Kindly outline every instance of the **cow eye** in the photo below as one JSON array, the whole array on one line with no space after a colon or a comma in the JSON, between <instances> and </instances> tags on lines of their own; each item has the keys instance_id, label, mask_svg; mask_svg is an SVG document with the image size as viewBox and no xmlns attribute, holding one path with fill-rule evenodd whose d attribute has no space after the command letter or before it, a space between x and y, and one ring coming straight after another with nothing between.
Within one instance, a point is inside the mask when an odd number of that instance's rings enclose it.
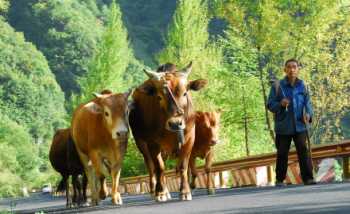
<instances>
[{"instance_id":1,"label":"cow eye","mask_svg":"<svg viewBox=\"0 0 350 214\"><path fill-rule=\"evenodd\" d=\"M183 96L187 96L187 90L183 95Z\"/></svg>"},{"instance_id":2,"label":"cow eye","mask_svg":"<svg viewBox=\"0 0 350 214\"><path fill-rule=\"evenodd\" d=\"M108 117L109 115L109 113L107 112L105 112L105 116Z\"/></svg>"}]
</instances>

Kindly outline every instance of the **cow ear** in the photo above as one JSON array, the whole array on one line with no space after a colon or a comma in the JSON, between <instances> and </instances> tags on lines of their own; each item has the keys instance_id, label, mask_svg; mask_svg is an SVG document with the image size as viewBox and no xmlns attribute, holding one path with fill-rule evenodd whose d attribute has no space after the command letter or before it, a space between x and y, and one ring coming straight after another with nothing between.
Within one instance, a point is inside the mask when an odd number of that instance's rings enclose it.
<instances>
[{"instance_id":1,"label":"cow ear","mask_svg":"<svg viewBox=\"0 0 350 214\"><path fill-rule=\"evenodd\" d=\"M204 79L197 79L199 80L190 81L188 85L188 90L192 90L197 91L201 89L207 85L208 81Z\"/></svg>"},{"instance_id":2,"label":"cow ear","mask_svg":"<svg viewBox=\"0 0 350 214\"><path fill-rule=\"evenodd\" d=\"M101 114L103 112L102 107L98 104L94 102L89 102L89 103L84 106L89 110L87 111L89 111L95 114Z\"/></svg>"},{"instance_id":3,"label":"cow ear","mask_svg":"<svg viewBox=\"0 0 350 214\"><path fill-rule=\"evenodd\" d=\"M141 90L141 91L146 94L150 96L154 96L156 93L156 88L154 86L150 85L145 85L139 89Z\"/></svg>"}]
</instances>

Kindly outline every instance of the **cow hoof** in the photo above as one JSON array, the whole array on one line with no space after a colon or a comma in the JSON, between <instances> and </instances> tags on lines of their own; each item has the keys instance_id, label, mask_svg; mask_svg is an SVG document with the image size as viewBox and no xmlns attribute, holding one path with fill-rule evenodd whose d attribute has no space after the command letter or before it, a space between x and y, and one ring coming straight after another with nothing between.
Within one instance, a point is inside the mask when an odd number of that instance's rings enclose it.
<instances>
[{"instance_id":1,"label":"cow hoof","mask_svg":"<svg viewBox=\"0 0 350 214\"><path fill-rule=\"evenodd\" d=\"M149 193L151 198L151 199L155 199L156 197L155 192L151 192Z\"/></svg>"},{"instance_id":2,"label":"cow hoof","mask_svg":"<svg viewBox=\"0 0 350 214\"><path fill-rule=\"evenodd\" d=\"M157 202L166 202L167 200L167 195L166 194L163 194L156 196L155 199Z\"/></svg>"},{"instance_id":3,"label":"cow hoof","mask_svg":"<svg viewBox=\"0 0 350 214\"><path fill-rule=\"evenodd\" d=\"M115 205L122 205L123 204L122 199L120 193L115 194L112 198L112 203Z\"/></svg>"},{"instance_id":4,"label":"cow hoof","mask_svg":"<svg viewBox=\"0 0 350 214\"><path fill-rule=\"evenodd\" d=\"M101 192L99 196L101 200L102 200L106 199L106 195L103 191L103 193Z\"/></svg>"},{"instance_id":5,"label":"cow hoof","mask_svg":"<svg viewBox=\"0 0 350 214\"><path fill-rule=\"evenodd\" d=\"M91 202L90 206L98 206L98 201L94 200L92 201Z\"/></svg>"},{"instance_id":6,"label":"cow hoof","mask_svg":"<svg viewBox=\"0 0 350 214\"><path fill-rule=\"evenodd\" d=\"M81 207L87 207L91 205L87 202L83 202L85 203L81 203L80 206Z\"/></svg>"},{"instance_id":7,"label":"cow hoof","mask_svg":"<svg viewBox=\"0 0 350 214\"><path fill-rule=\"evenodd\" d=\"M180 200L185 201L191 201L192 199L192 195L189 191L189 193L182 193L180 196Z\"/></svg>"},{"instance_id":8,"label":"cow hoof","mask_svg":"<svg viewBox=\"0 0 350 214\"><path fill-rule=\"evenodd\" d=\"M216 190L214 189L216 188L210 188L207 190L209 196L210 195L215 195Z\"/></svg>"},{"instance_id":9,"label":"cow hoof","mask_svg":"<svg viewBox=\"0 0 350 214\"><path fill-rule=\"evenodd\" d=\"M196 189L196 185L192 183L190 185L191 190L192 189Z\"/></svg>"},{"instance_id":10,"label":"cow hoof","mask_svg":"<svg viewBox=\"0 0 350 214\"><path fill-rule=\"evenodd\" d=\"M172 198L170 192L167 192L166 194L167 200L171 200Z\"/></svg>"}]
</instances>

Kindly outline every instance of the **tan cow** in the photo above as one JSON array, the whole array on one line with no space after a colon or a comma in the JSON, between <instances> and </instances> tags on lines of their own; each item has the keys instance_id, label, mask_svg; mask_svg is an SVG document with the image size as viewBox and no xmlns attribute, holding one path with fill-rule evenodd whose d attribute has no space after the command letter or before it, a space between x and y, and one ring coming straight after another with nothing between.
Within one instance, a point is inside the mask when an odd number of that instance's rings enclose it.
<instances>
[{"instance_id":1,"label":"tan cow","mask_svg":"<svg viewBox=\"0 0 350 214\"><path fill-rule=\"evenodd\" d=\"M72 136L82 163L88 178L88 182L91 190L92 201L92 205L97 205L100 199L99 194L101 187L101 181L110 174L112 178L112 191L111 195L113 204L122 204L122 200L118 188L122 161L126 151L129 131L128 116L128 99L130 92L125 93L109 94L99 94L95 93L96 98L85 104L80 105L74 112L71 126L72 130Z\"/></svg>"},{"instance_id":2,"label":"tan cow","mask_svg":"<svg viewBox=\"0 0 350 214\"><path fill-rule=\"evenodd\" d=\"M191 184L192 189L196 188L196 184L195 184L198 173L196 169L195 161L197 157L202 158L200 159L205 159L205 170L207 177L207 184L208 194L215 194L215 187L213 187L213 181L210 172L212 164L214 150L213 152L213 146L219 142L218 137L219 124L221 111L206 112L202 112L198 111L196 113L195 141L191 153L189 165L191 170L192 179Z\"/></svg>"}]
</instances>

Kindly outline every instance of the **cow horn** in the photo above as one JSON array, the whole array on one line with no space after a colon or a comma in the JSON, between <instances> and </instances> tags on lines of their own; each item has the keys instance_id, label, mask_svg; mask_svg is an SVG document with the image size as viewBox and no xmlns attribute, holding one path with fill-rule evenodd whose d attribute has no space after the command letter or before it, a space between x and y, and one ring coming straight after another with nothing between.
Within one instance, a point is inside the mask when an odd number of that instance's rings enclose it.
<instances>
[{"instance_id":1,"label":"cow horn","mask_svg":"<svg viewBox=\"0 0 350 214\"><path fill-rule=\"evenodd\" d=\"M127 92L124 93L125 98L127 98L131 95L129 94L132 94L133 90L133 88L130 88Z\"/></svg>"},{"instance_id":2,"label":"cow horn","mask_svg":"<svg viewBox=\"0 0 350 214\"><path fill-rule=\"evenodd\" d=\"M190 73L191 73L192 69L193 62L191 60L190 62L182 71L186 76L187 78Z\"/></svg>"},{"instance_id":3,"label":"cow horn","mask_svg":"<svg viewBox=\"0 0 350 214\"><path fill-rule=\"evenodd\" d=\"M163 77L164 74L162 73L158 73L153 71L149 71L145 69L143 70L149 78L159 80Z\"/></svg>"},{"instance_id":4,"label":"cow horn","mask_svg":"<svg viewBox=\"0 0 350 214\"><path fill-rule=\"evenodd\" d=\"M104 96L103 95L96 92L93 92L93 94L96 98L100 98Z\"/></svg>"}]
</instances>

